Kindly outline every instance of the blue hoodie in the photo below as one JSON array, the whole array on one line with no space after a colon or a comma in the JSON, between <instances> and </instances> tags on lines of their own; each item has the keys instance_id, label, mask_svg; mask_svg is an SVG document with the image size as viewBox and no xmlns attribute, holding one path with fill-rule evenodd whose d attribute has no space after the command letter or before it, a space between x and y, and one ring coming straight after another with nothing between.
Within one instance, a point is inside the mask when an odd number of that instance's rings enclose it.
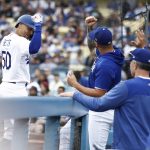
<instances>
[{"instance_id":1,"label":"blue hoodie","mask_svg":"<svg viewBox=\"0 0 150 150\"><path fill-rule=\"evenodd\" d=\"M102 55L97 52L96 51L97 57L91 69L91 72L89 76L89 87L91 88L100 89L108 91L112 88L118 83L120 82L121 78L121 72L122 66L124 62L124 57L120 49L114 47L114 51L113 52L109 52L103 55Z\"/></svg>"}]
</instances>

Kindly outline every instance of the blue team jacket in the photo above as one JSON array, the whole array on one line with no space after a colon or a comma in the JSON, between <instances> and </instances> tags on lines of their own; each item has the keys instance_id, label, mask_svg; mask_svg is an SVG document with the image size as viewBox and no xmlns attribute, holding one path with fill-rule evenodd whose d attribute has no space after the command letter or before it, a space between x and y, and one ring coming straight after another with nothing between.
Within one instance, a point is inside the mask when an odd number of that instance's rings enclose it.
<instances>
[{"instance_id":1,"label":"blue team jacket","mask_svg":"<svg viewBox=\"0 0 150 150\"><path fill-rule=\"evenodd\" d=\"M75 92L73 99L84 105L86 107L90 109L90 110L102 112L111 109L115 109L114 122L114 141L113 148L117 149L126 150L144 150L148 148L147 146L149 146L147 141L149 141L150 131L150 78L148 78L136 77L136 78L121 82L103 96L99 98L87 96L79 92Z\"/></svg>"}]
</instances>

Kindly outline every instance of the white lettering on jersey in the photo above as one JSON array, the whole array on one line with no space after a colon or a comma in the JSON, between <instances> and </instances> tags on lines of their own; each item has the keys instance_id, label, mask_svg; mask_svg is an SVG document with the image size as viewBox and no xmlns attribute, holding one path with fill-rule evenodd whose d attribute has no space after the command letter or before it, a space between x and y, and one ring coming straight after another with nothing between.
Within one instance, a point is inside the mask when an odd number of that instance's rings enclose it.
<instances>
[{"instance_id":1,"label":"white lettering on jersey","mask_svg":"<svg viewBox=\"0 0 150 150\"><path fill-rule=\"evenodd\" d=\"M93 72L95 68L96 62L96 60L95 60L91 68L92 73Z\"/></svg>"}]
</instances>

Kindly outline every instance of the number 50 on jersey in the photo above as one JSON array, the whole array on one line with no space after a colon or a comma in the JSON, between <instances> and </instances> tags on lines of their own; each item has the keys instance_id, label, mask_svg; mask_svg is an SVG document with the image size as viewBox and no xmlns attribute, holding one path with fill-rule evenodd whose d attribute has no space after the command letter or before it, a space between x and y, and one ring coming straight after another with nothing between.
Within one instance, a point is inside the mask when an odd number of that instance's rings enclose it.
<instances>
[{"instance_id":1,"label":"number 50 on jersey","mask_svg":"<svg viewBox=\"0 0 150 150\"><path fill-rule=\"evenodd\" d=\"M2 67L3 69L7 69L7 70L11 68L11 56L9 52L7 51L2 51Z\"/></svg>"}]
</instances>

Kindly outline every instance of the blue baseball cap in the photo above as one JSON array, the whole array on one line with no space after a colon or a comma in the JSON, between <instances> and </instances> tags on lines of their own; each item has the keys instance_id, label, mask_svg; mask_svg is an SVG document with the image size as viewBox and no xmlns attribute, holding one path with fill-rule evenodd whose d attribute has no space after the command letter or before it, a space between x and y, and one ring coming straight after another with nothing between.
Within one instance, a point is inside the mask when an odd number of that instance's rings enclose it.
<instances>
[{"instance_id":1,"label":"blue baseball cap","mask_svg":"<svg viewBox=\"0 0 150 150\"><path fill-rule=\"evenodd\" d=\"M130 52L130 56L131 56L130 60L134 60L142 63L150 64L150 50L145 48L139 48L135 49L135 50Z\"/></svg>"},{"instance_id":2,"label":"blue baseball cap","mask_svg":"<svg viewBox=\"0 0 150 150\"><path fill-rule=\"evenodd\" d=\"M104 27L99 27L95 29L89 33L89 37L92 41L93 40L97 42L97 44L102 45L108 45L112 43L112 34L110 30L108 28Z\"/></svg>"},{"instance_id":3,"label":"blue baseball cap","mask_svg":"<svg viewBox=\"0 0 150 150\"><path fill-rule=\"evenodd\" d=\"M27 26L33 29L34 29L34 23L32 19L32 16L27 14L26 14L24 15L23 15L19 17L15 26L16 27L17 27L19 23L25 24Z\"/></svg>"}]
</instances>

